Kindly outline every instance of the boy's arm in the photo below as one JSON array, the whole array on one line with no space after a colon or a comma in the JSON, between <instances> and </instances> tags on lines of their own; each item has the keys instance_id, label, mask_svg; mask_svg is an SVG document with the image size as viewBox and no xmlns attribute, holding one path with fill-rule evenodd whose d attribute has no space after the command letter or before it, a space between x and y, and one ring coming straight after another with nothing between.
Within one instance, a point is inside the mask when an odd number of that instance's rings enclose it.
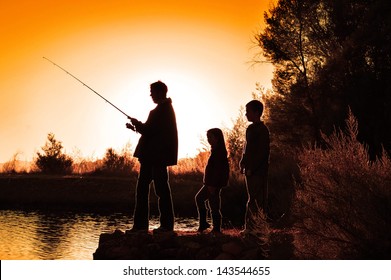
<instances>
[{"instance_id":1,"label":"boy's arm","mask_svg":"<svg viewBox=\"0 0 391 280\"><path fill-rule=\"evenodd\" d=\"M240 173L244 174L247 164L247 152L248 138L248 134L249 128L246 129L245 139L245 143L244 145L241 159L239 163Z\"/></svg>"},{"instance_id":2,"label":"boy's arm","mask_svg":"<svg viewBox=\"0 0 391 280\"><path fill-rule=\"evenodd\" d=\"M245 160L245 146L242 154L242 157L239 163L240 173L243 174L244 174L245 170L245 165L246 167Z\"/></svg>"}]
</instances>

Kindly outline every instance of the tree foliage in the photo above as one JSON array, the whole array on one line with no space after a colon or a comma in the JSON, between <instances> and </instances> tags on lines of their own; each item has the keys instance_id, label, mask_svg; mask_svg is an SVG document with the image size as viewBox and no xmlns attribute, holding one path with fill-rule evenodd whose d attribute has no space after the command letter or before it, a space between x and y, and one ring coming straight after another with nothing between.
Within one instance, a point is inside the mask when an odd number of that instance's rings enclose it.
<instances>
[{"instance_id":1,"label":"tree foliage","mask_svg":"<svg viewBox=\"0 0 391 280\"><path fill-rule=\"evenodd\" d=\"M37 157L35 160L36 165L42 173L49 174L67 174L71 173L73 160L70 157L63 153L63 147L61 141L56 140L54 133L49 133L47 137L47 141L43 147L41 147L43 153L37 152Z\"/></svg>"},{"instance_id":2,"label":"tree foliage","mask_svg":"<svg viewBox=\"0 0 391 280\"><path fill-rule=\"evenodd\" d=\"M301 142L317 142L322 143L321 130L327 133L332 133L334 126L343 127L349 106L357 117L359 124L359 139L368 145L372 157L381 154L382 145L389 151L391 147L391 131L387 128L391 127L391 35L391 9L387 0L281 0L264 15L266 27L256 38L263 51L263 56L275 66L273 84L276 95L268 100L271 114L279 114L278 122L285 125L285 130L275 131L276 135L294 127L296 132L301 134ZM273 130L274 121L271 125Z\"/></svg>"}]
</instances>

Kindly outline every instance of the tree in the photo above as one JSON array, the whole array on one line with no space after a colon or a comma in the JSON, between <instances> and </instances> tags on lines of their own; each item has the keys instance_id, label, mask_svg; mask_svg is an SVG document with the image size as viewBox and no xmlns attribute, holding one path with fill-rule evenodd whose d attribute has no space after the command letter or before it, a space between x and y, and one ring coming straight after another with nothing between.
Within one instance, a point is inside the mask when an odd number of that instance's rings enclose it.
<instances>
[{"instance_id":1,"label":"tree","mask_svg":"<svg viewBox=\"0 0 391 280\"><path fill-rule=\"evenodd\" d=\"M315 82L318 69L326 62L330 54L328 51L330 47L335 45L327 28L329 25L329 21L326 10L322 9L321 1L289 0L280 0L277 5L264 15L266 24L265 30L255 38L263 51L263 55L275 66L273 85L276 91L290 106L287 112L287 120L295 120L306 121L303 123L299 123L304 141L313 140L321 141L319 130L321 126L318 114L315 94L311 89L311 85Z\"/></svg>"},{"instance_id":2,"label":"tree","mask_svg":"<svg viewBox=\"0 0 391 280\"><path fill-rule=\"evenodd\" d=\"M369 145L369 151L372 156L381 153L382 145L391 150L391 133L388 129L391 125L391 90L391 39L389 35L391 31L391 12L388 1L383 0L280 0L265 16L266 28L256 37L258 44L262 49L264 57L275 66L273 81L274 90L277 95L271 99L271 116L276 112L280 115L279 122L285 124L287 132L293 126L304 143L316 141L322 143L320 132L332 133L335 127L343 127L349 106L359 121L359 139Z\"/></svg>"},{"instance_id":3,"label":"tree","mask_svg":"<svg viewBox=\"0 0 391 280\"><path fill-rule=\"evenodd\" d=\"M323 96L329 95L340 96L343 100L345 107L349 106L357 118L359 125L358 139L367 145L372 160L381 155L383 148L391 152L391 103L391 36L391 9L387 0L358 1L346 0L333 3L332 16L335 27L335 33L341 42L341 51L335 53L319 74L317 87ZM342 15L341 11L346 11Z\"/></svg>"},{"instance_id":4,"label":"tree","mask_svg":"<svg viewBox=\"0 0 391 280\"><path fill-rule=\"evenodd\" d=\"M54 133L49 133L47 137L47 141L43 147L41 147L43 153L37 152L37 157L35 161L36 166L40 169L42 173L49 174L67 174L71 173L73 160L70 157L63 153L63 147L61 141L56 140Z\"/></svg>"}]
</instances>

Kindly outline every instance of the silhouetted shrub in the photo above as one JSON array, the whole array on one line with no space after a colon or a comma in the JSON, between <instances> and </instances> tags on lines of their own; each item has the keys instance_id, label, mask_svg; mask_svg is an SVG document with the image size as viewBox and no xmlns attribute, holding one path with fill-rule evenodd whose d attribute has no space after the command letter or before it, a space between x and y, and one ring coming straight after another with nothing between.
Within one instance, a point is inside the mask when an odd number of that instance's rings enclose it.
<instances>
[{"instance_id":1,"label":"silhouetted shrub","mask_svg":"<svg viewBox=\"0 0 391 280\"><path fill-rule=\"evenodd\" d=\"M35 159L35 163L38 168L42 173L49 174L70 174L72 171L72 166L73 160L62 151L63 147L61 142L55 139L55 135L53 133L49 133L47 137L47 143L42 147L43 153L37 152L37 158Z\"/></svg>"},{"instance_id":2,"label":"silhouetted shrub","mask_svg":"<svg viewBox=\"0 0 391 280\"><path fill-rule=\"evenodd\" d=\"M116 152L113 148L108 148L106 151L105 156L102 161L102 166L95 171L95 173L104 175L115 176L129 176L133 170L135 166L135 159L131 155L130 150L128 146L123 148L121 153Z\"/></svg>"},{"instance_id":3,"label":"silhouetted shrub","mask_svg":"<svg viewBox=\"0 0 391 280\"><path fill-rule=\"evenodd\" d=\"M305 148L299 156L299 163L302 181L297 183L295 202L295 213L298 219L297 225L299 230L295 237L295 246L303 258L340 259L382 259L391 257L391 240L390 236L391 228L391 160L385 154L375 162L369 161L368 151L366 147L357 141L357 122L350 112L347 121L347 133L337 131L329 137L322 135L329 148L325 150L318 148Z\"/></svg>"},{"instance_id":4,"label":"silhouetted shrub","mask_svg":"<svg viewBox=\"0 0 391 280\"><path fill-rule=\"evenodd\" d=\"M209 151L203 150L198 153L195 157L189 158L183 158L178 160L178 164L170 167L170 173L177 176L184 176L188 178L192 178L197 179L202 185L202 180L204 172L210 153Z\"/></svg>"}]
</instances>

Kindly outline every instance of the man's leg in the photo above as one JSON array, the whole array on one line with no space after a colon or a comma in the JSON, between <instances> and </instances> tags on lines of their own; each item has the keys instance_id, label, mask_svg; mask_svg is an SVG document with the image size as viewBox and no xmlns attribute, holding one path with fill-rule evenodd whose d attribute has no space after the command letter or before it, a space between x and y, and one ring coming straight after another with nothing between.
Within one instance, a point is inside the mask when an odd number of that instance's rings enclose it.
<instances>
[{"instance_id":1,"label":"man's leg","mask_svg":"<svg viewBox=\"0 0 391 280\"><path fill-rule=\"evenodd\" d=\"M149 165L141 164L140 171L136 188L136 196L134 215L134 223L133 228L137 230L138 229L142 230L147 229L148 231L149 223L149 196L150 184L152 180L152 167Z\"/></svg>"},{"instance_id":2,"label":"man's leg","mask_svg":"<svg viewBox=\"0 0 391 280\"><path fill-rule=\"evenodd\" d=\"M158 203L160 215L160 226L165 229L169 230L173 230L174 226L174 215L171 191L168 180L168 174L166 166L153 166L153 177L155 188L155 192L158 197Z\"/></svg>"}]
</instances>

